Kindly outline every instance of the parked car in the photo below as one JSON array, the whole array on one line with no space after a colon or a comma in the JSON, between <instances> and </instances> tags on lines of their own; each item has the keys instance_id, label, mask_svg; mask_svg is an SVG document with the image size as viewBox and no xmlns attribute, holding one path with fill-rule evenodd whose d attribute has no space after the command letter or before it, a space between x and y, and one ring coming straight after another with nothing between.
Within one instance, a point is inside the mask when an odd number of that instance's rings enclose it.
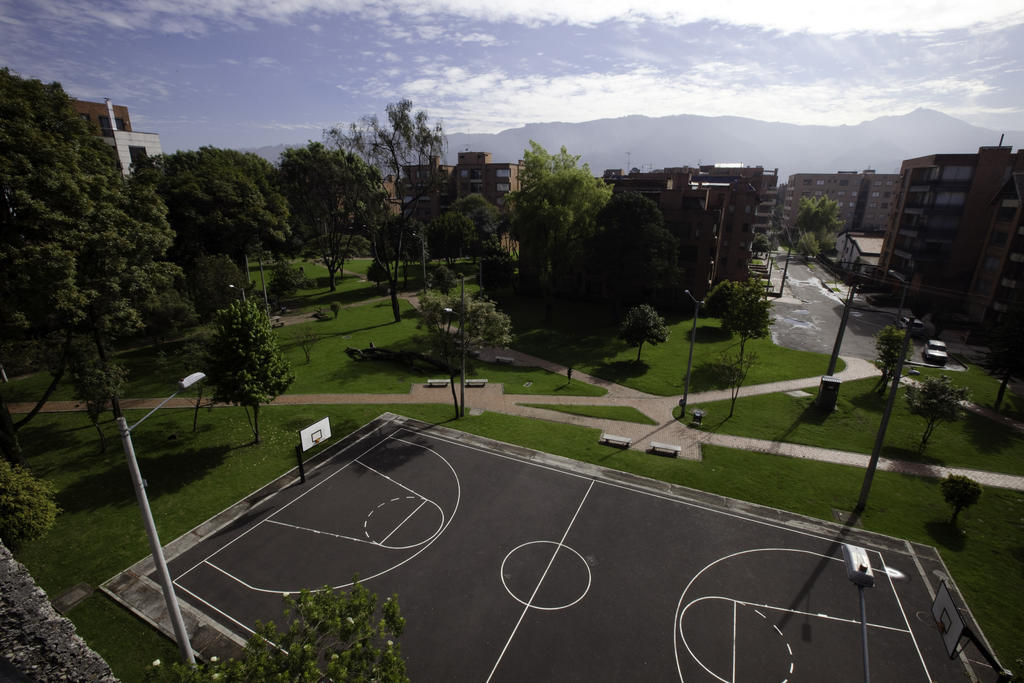
<instances>
[{"instance_id":1,"label":"parked car","mask_svg":"<svg viewBox=\"0 0 1024 683\"><path fill-rule=\"evenodd\" d=\"M924 337L926 332L925 324L921 320L904 316L900 318L898 324L901 329L905 329L909 323L910 326L911 336L917 338Z\"/></svg>"},{"instance_id":2,"label":"parked car","mask_svg":"<svg viewBox=\"0 0 1024 683\"><path fill-rule=\"evenodd\" d=\"M944 366L948 359L946 344L940 340L930 338L927 342L923 351L923 359L928 364Z\"/></svg>"}]
</instances>

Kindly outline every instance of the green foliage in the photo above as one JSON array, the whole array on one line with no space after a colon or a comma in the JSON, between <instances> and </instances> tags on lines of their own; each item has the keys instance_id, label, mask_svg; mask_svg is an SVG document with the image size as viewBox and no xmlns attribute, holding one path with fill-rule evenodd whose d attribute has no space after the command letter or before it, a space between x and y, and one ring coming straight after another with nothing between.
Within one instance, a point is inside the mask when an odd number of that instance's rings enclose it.
<instances>
[{"instance_id":1,"label":"green foliage","mask_svg":"<svg viewBox=\"0 0 1024 683\"><path fill-rule=\"evenodd\" d=\"M797 247L798 251L805 254L816 255L819 250L830 250L834 248L836 234L842 226L837 202L825 196L813 198L801 198L797 217L796 226L801 234ZM809 235L814 237L813 241L804 239ZM814 251L805 251L811 247Z\"/></svg>"},{"instance_id":2,"label":"green foliage","mask_svg":"<svg viewBox=\"0 0 1024 683\"><path fill-rule=\"evenodd\" d=\"M338 301L332 301L330 304L330 309L335 320L337 319L342 307Z\"/></svg>"},{"instance_id":3,"label":"green foliage","mask_svg":"<svg viewBox=\"0 0 1024 683\"><path fill-rule=\"evenodd\" d=\"M949 474L941 484L941 490L944 500L954 509L950 521L954 525L960 511L977 503L982 493L982 486L975 481L963 475Z\"/></svg>"},{"instance_id":4,"label":"green foliage","mask_svg":"<svg viewBox=\"0 0 1024 683\"><path fill-rule=\"evenodd\" d=\"M193 261L187 282L196 311L202 321L208 321L212 319L215 312L227 306L233 301L241 296L241 291L248 286L245 275L234 261L226 254L201 254Z\"/></svg>"},{"instance_id":5,"label":"green foliage","mask_svg":"<svg viewBox=\"0 0 1024 683\"><path fill-rule=\"evenodd\" d=\"M17 551L26 541L42 536L54 525L59 510L55 500L55 489L51 483L34 477L27 469L0 459L0 540L13 551Z\"/></svg>"},{"instance_id":6,"label":"green foliage","mask_svg":"<svg viewBox=\"0 0 1024 683\"><path fill-rule=\"evenodd\" d=\"M578 156L569 154L563 146L559 154L550 154L542 146L531 140L531 149L524 151L524 168L520 176L522 189L507 196L512 212L512 230L520 248L520 282L527 289L540 290L548 297L558 292L571 293L572 275L584 267L586 241L596 233L597 215L611 197L612 188L600 179L593 177L588 166L577 167Z\"/></svg>"},{"instance_id":7,"label":"green foliage","mask_svg":"<svg viewBox=\"0 0 1024 683\"><path fill-rule=\"evenodd\" d=\"M667 341L669 337L669 331L664 318L660 316L654 308L647 304L642 304L629 309L620 327L619 336L631 346L638 346L636 361L639 361L642 347L645 342L655 345Z\"/></svg>"},{"instance_id":8,"label":"green foliage","mask_svg":"<svg viewBox=\"0 0 1024 683\"><path fill-rule=\"evenodd\" d=\"M875 334L876 352L875 365L883 372L879 382L879 392L885 394L889 383L893 378L900 360L900 355L903 350L905 331L894 325L888 325ZM911 348L908 346L904 360L909 359L911 355Z\"/></svg>"},{"instance_id":9,"label":"green foliage","mask_svg":"<svg viewBox=\"0 0 1024 683\"><path fill-rule=\"evenodd\" d=\"M271 267L268 289L269 294L280 303L281 298L293 295L300 289L309 287L311 283L305 274L301 266L297 267L293 266L286 260L277 259Z\"/></svg>"},{"instance_id":10,"label":"green foliage","mask_svg":"<svg viewBox=\"0 0 1024 683\"><path fill-rule=\"evenodd\" d=\"M920 448L922 452L934 430L941 421L953 422L962 418L964 414L963 403L970 399L970 391L965 387L954 385L948 376L926 376L906 388L906 400L911 413L923 417L926 421L926 427L921 439Z\"/></svg>"},{"instance_id":11,"label":"green foliage","mask_svg":"<svg viewBox=\"0 0 1024 683\"><path fill-rule=\"evenodd\" d=\"M981 360L981 365L1000 379L1000 386L993 405L995 410L999 410L1010 380L1013 376L1024 377L1024 302L1019 302L1003 314L988 336L988 351Z\"/></svg>"},{"instance_id":12,"label":"green foliage","mask_svg":"<svg viewBox=\"0 0 1024 683\"><path fill-rule=\"evenodd\" d=\"M444 258L449 265L454 264L457 259L473 250L477 239L476 231L473 221L464 214L452 211L448 211L432 220L425 230L432 257Z\"/></svg>"},{"instance_id":13,"label":"green foliage","mask_svg":"<svg viewBox=\"0 0 1024 683\"><path fill-rule=\"evenodd\" d=\"M428 279L428 283L431 288L437 290L443 294L448 294L456 285L458 281L458 277L454 271L443 265L437 265L431 269Z\"/></svg>"},{"instance_id":14,"label":"green foliage","mask_svg":"<svg viewBox=\"0 0 1024 683\"><path fill-rule=\"evenodd\" d=\"M769 335L771 322L770 312L771 305L764 295L764 287L757 279L752 278L744 282L734 282L726 291L728 292L725 305L720 316L722 329L740 337L740 355L742 356L746 342L751 339L765 338Z\"/></svg>"},{"instance_id":15,"label":"green foliage","mask_svg":"<svg viewBox=\"0 0 1024 683\"><path fill-rule=\"evenodd\" d=\"M821 252L822 248L816 236L812 233L802 233L795 246L796 251L803 256L812 258L817 256Z\"/></svg>"},{"instance_id":16,"label":"green foliage","mask_svg":"<svg viewBox=\"0 0 1024 683\"><path fill-rule=\"evenodd\" d=\"M758 233L754 236L751 248L754 253L763 254L772 250L772 243L770 238L765 233Z\"/></svg>"},{"instance_id":17,"label":"green foliage","mask_svg":"<svg viewBox=\"0 0 1024 683\"><path fill-rule=\"evenodd\" d=\"M474 193L460 198L453 202L449 209L470 219L474 227L474 237L472 242L476 255L484 253L482 247L487 241L498 237L504 223L501 218L501 213L499 209L488 201L482 194Z\"/></svg>"},{"instance_id":18,"label":"green foliage","mask_svg":"<svg viewBox=\"0 0 1024 683\"><path fill-rule=\"evenodd\" d=\"M87 415L99 434L100 438L100 450L104 451L107 443L99 426L100 416L110 403L112 398L121 396L126 383L127 373L123 366L115 362L104 363L95 359L89 359L74 364L72 368L72 379L75 389L75 398L81 400L85 403Z\"/></svg>"},{"instance_id":19,"label":"green foliage","mask_svg":"<svg viewBox=\"0 0 1024 683\"><path fill-rule=\"evenodd\" d=\"M377 610L378 598L355 579L349 592L336 592L328 586L316 591L303 590L297 598L286 595L284 619L288 630L281 630L272 622L260 625L255 635L250 639L240 660L210 661L193 668L184 663L164 664L156 661L150 671L150 679L156 681L192 682L216 680L241 683L272 680L312 682L321 681L377 681L396 682L407 681L406 668L397 640L404 630L405 620L400 614L397 595L387 598Z\"/></svg>"},{"instance_id":20,"label":"green foliage","mask_svg":"<svg viewBox=\"0 0 1024 683\"><path fill-rule=\"evenodd\" d=\"M367 278L374 281L377 286L380 286L382 282L386 281L390 278L388 268L379 261L375 259L371 264L367 271Z\"/></svg>"},{"instance_id":21,"label":"green foliage","mask_svg":"<svg viewBox=\"0 0 1024 683\"><path fill-rule=\"evenodd\" d=\"M387 196L378 170L351 152L329 148L318 142L310 142L306 147L286 149L282 154L279 171L283 189L289 201L293 225L315 251L328 270L328 285L331 292L336 290L335 276L343 270L345 261L357 254L359 249L365 249L365 238L360 234L364 226L378 221L386 209Z\"/></svg>"},{"instance_id":22,"label":"green foliage","mask_svg":"<svg viewBox=\"0 0 1024 683\"><path fill-rule=\"evenodd\" d=\"M210 344L210 365L207 371L209 383L214 387L214 401L237 404L253 409L253 435L256 443L260 441L258 416L260 404L268 402L285 391L295 378L289 364L283 357L269 320L257 301L237 302L218 313L217 328Z\"/></svg>"},{"instance_id":23,"label":"green foliage","mask_svg":"<svg viewBox=\"0 0 1024 683\"><path fill-rule=\"evenodd\" d=\"M159 191L168 207L168 218L176 236L172 252L176 262L188 269L201 254L226 254L236 263L240 263L246 253L259 246L276 252L284 247L290 234L288 204L278 186L276 168L256 154L207 146L198 150L182 151L159 158L155 164L160 177Z\"/></svg>"}]
</instances>

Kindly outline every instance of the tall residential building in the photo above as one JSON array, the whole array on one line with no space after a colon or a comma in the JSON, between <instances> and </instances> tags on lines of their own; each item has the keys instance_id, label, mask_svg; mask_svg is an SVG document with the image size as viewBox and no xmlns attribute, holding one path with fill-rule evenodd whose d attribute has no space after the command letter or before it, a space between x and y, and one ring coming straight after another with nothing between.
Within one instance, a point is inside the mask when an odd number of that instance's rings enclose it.
<instances>
[{"instance_id":1,"label":"tall residential building","mask_svg":"<svg viewBox=\"0 0 1024 683\"><path fill-rule=\"evenodd\" d=\"M1020 290L1024 285L1024 242L1021 238L1021 198L1020 173L1024 171L1024 151L998 146L980 148L976 154L937 154L906 160L902 164L899 191L885 238L880 261L882 272L895 271L910 282L910 292L942 315L963 314L971 321L979 323L1021 297Z\"/></svg>"},{"instance_id":2,"label":"tall residential building","mask_svg":"<svg viewBox=\"0 0 1024 683\"><path fill-rule=\"evenodd\" d=\"M412 213L417 219L425 223L442 214L455 200L473 194L480 194L495 206L504 209L506 197L510 192L520 190L520 174L524 162L493 162L490 153L466 151L458 153L458 162L455 166L441 164L438 159L431 159L431 164L406 168L407 177L414 183L421 177L428 178L431 173L440 173L442 177L441 186L433 192L420 197Z\"/></svg>"},{"instance_id":3,"label":"tall residential building","mask_svg":"<svg viewBox=\"0 0 1024 683\"><path fill-rule=\"evenodd\" d=\"M784 203L785 226L791 229L795 228L801 199L808 198L826 197L837 202L840 218L843 222L842 230L858 232L881 232L885 230L899 183L900 174L878 174L873 170L867 169L862 171L840 171L836 173L800 173L789 176Z\"/></svg>"},{"instance_id":4,"label":"tall residential building","mask_svg":"<svg viewBox=\"0 0 1024 683\"><path fill-rule=\"evenodd\" d=\"M72 99L72 106L81 117L94 125L97 135L114 148L117 155L118 169L125 175L129 175L133 166L146 157L163 154L158 134L133 131L128 110L124 105L113 105L108 98L102 103Z\"/></svg>"}]
</instances>

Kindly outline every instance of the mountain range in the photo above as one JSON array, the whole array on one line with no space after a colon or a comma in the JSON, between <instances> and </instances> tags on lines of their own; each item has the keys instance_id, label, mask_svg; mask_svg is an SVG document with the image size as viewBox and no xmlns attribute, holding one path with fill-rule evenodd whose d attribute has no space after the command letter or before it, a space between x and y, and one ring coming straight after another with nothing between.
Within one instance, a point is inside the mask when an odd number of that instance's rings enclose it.
<instances>
[{"instance_id":1,"label":"mountain range","mask_svg":"<svg viewBox=\"0 0 1024 683\"><path fill-rule=\"evenodd\" d=\"M1024 131L995 131L978 127L937 111L921 108L904 115L884 116L855 125L828 126L787 124L733 116L712 117L688 114L653 118L640 115L575 123L536 123L491 134L448 133L447 163L454 164L459 151L490 152L495 163L520 160L531 139L553 152L562 146L588 164L595 176L610 168L650 170L667 167L717 163L738 163L778 170L780 183L794 173L821 173L873 169L880 173L897 173L902 160L938 153L974 153L981 146L1003 145L1019 147L1024 144ZM248 149L275 163L281 151L292 144Z\"/></svg>"}]
</instances>

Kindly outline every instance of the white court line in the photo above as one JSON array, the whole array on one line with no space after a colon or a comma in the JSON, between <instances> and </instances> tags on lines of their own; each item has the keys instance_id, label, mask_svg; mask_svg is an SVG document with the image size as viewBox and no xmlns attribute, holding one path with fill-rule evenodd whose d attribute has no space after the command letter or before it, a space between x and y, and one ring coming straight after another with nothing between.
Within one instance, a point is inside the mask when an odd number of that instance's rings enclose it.
<instances>
[{"instance_id":1,"label":"white court line","mask_svg":"<svg viewBox=\"0 0 1024 683\"><path fill-rule=\"evenodd\" d=\"M916 651L925 673L925 681L931 681L932 679L922 653L913 632L900 598L896 589L895 583L887 572L883 572L887 578L890 587L895 598L901 614L909 632ZM881 552L878 552L879 557L883 570L887 567Z\"/></svg>"},{"instance_id":2,"label":"white court line","mask_svg":"<svg viewBox=\"0 0 1024 683\"><path fill-rule=\"evenodd\" d=\"M819 612L815 613L762 603L755 603L719 595L704 595L689 602L683 610L684 615L690 606L706 600L719 600L733 603L734 607L738 605L753 608L760 608L776 612L788 613L793 615L810 617L860 626L860 619L839 617ZM911 634L906 630L898 627L874 623L868 621L867 626L877 629L890 631L898 633ZM773 628L779 632L780 636L784 636L774 623Z\"/></svg>"},{"instance_id":3,"label":"white court line","mask_svg":"<svg viewBox=\"0 0 1024 683\"><path fill-rule=\"evenodd\" d=\"M314 534L330 536L339 539L353 541L375 546L380 545L372 541L330 532L300 526L274 520L266 520L266 523L278 525L289 528Z\"/></svg>"},{"instance_id":4,"label":"white court line","mask_svg":"<svg viewBox=\"0 0 1024 683\"><path fill-rule=\"evenodd\" d=\"M174 581L174 585L179 589L206 605L214 611L237 625L247 631L251 634L255 634L255 631L207 601L187 588Z\"/></svg>"},{"instance_id":5,"label":"white court line","mask_svg":"<svg viewBox=\"0 0 1024 683\"><path fill-rule=\"evenodd\" d=\"M379 543L379 545L383 546L391 536L395 533L410 519L427 503L427 500L421 498L421 503L383 539ZM442 512L442 528L443 526L443 510Z\"/></svg>"},{"instance_id":6,"label":"white court line","mask_svg":"<svg viewBox=\"0 0 1024 683\"><path fill-rule=\"evenodd\" d=\"M737 644L738 603L734 601L733 606L732 652L732 672L731 679L734 683L736 679L736 666Z\"/></svg>"},{"instance_id":7,"label":"white court line","mask_svg":"<svg viewBox=\"0 0 1024 683\"><path fill-rule=\"evenodd\" d=\"M539 591L541 586L568 534L579 514L595 482L591 479L591 483L580 502L573 516L565 530L549 562L528 601L521 615L486 680L490 681L493 677L501 661L524 618L531 608L531 604Z\"/></svg>"}]
</instances>

